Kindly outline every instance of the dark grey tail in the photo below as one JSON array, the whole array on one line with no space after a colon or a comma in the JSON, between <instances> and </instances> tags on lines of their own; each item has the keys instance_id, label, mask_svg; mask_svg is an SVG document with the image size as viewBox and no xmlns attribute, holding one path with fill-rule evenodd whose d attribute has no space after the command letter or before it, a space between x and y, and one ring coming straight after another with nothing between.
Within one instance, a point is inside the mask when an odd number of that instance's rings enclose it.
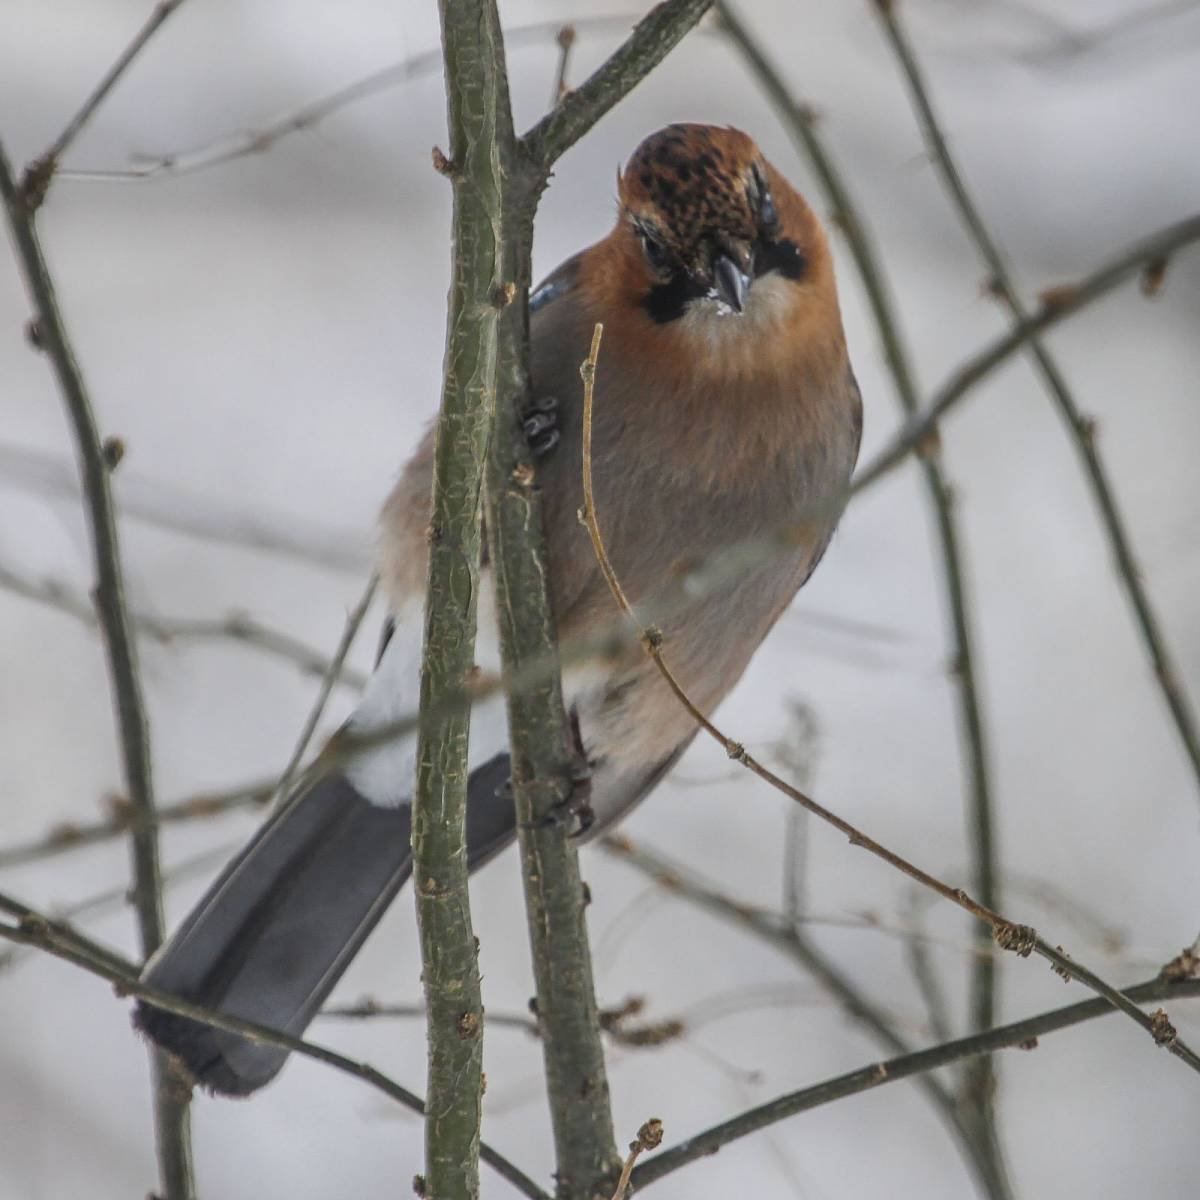
<instances>
[{"instance_id":1,"label":"dark grey tail","mask_svg":"<svg viewBox=\"0 0 1200 1200\"><path fill-rule=\"evenodd\" d=\"M411 872L410 806L382 807L365 800L344 776L330 774L272 816L219 877L187 919L146 966L144 981L203 1006L300 1037ZM271 1080L282 1067L288 1052L233 1035L139 1002L134 1022L161 1046L179 1058L198 1084L221 1093L246 1096ZM476 867L513 839L515 818L505 787L509 772L508 755L500 755L470 775L467 840L471 865Z\"/></svg>"}]
</instances>

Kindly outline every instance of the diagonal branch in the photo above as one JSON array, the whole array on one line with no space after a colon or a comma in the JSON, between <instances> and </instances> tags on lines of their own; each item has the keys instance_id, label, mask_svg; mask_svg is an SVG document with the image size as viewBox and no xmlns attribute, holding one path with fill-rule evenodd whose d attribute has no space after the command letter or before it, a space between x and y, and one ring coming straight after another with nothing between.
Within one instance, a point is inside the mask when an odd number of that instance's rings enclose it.
<instances>
[{"instance_id":1,"label":"diagonal branch","mask_svg":"<svg viewBox=\"0 0 1200 1200\"><path fill-rule=\"evenodd\" d=\"M20 183L21 198L31 214L40 206L62 156L159 28L181 4L184 0L157 0L154 9L134 38L105 74L99 83L48 149L26 168Z\"/></svg>"},{"instance_id":2,"label":"diagonal branch","mask_svg":"<svg viewBox=\"0 0 1200 1200\"><path fill-rule=\"evenodd\" d=\"M951 622L951 659L969 782L967 817L973 884L983 905L1000 908L998 857L989 770L989 752L976 676L975 657L961 534L954 508L954 490L946 479L940 449L933 439L919 457L939 536L945 594ZM806 155L835 214L835 223L849 243L871 308L902 409L910 420L919 415L921 403L901 331L897 311L873 240L841 174L821 138L812 110L797 101L762 49L724 0L720 0L717 10L727 34L763 88L795 142ZM975 956L970 972L973 1028L984 1031L994 1023L996 995L996 962L989 953ZM1001 1198L1011 1195L1011 1185L993 1135L979 1138L977 1167L990 1195ZM993 1123L994 1080L987 1057L972 1063L966 1091L985 1125Z\"/></svg>"},{"instance_id":3,"label":"diagonal branch","mask_svg":"<svg viewBox=\"0 0 1200 1200\"><path fill-rule=\"evenodd\" d=\"M666 1151L633 1172L633 1183L643 1187L701 1158L711 1155L728 1143L794 1115L893 1082L1005 1048L1023 1046L1032 1049L1039 1037L1113 1012L1104 999L1091 999L977 1034L870 1065L807 1088L787 1094L715 1126ZM1172 981L1161 977L1127 988L1125 994L1141 1003L1200 996L1200 980Z\"/></svg>"},{"instance_id":4,"label":"diagonal branch","mask_svg":"<svg viewBox=\"0 0 1200 1200\"><path fill-rule=\"evenodd\" d=\"M580 517L587 527L599 565L618 607L637 628L639 641L678 701L708 735L723 747L728 756L846 836L852 844L867 851L988 925L998 946L1027 958L1032 952L1045 959L1063 978L1079 980L1139 1024L1155 1041L1200 1074L1200 1057L1180 1039L1164 1013L1148 1015L1126 996L1085 967L1072 960L1061 948L1051 946L1029 926L1015 924L970 896L964 889L953 887L878 842L763 766L743 745L724 734L689 698L663 657L661 632L639 625L607 555L593 502L591 445L595 373L603 326L596 324L589 356L580 367L584 383L582 453L584 506Z\"/></svg>"},{"instance_id":5,"label":"diagonal branch","mask_svg":"<svg viewBox=\"0 0 1200 1200\"><path fill-rule=\"evenodd\" d=\"M594 73L523 136L522 142L529 159L545 171L653 70L696 24L709 8L714 0L662 0L642 19L622 46Z\"/></svg>"},{"instance_id":6,"label":"diagonal branch","mask_svg":"<svg viewBox=\"0 0 1200 1200\"><path fill-rule=\"evenodd\" d=\"M88 394L62 319L49 270L43 254L32 211L16 182L3 149L0 145L0 191L35 317L38 345L49 357L74 433L89 522L96 575L96 605L107 656L131 815L130 827L134 880L133 900L138 918L141 952L148 958L163 941L164 922L148 728L133 638L125 601L123 570L106 458ZM191 1200L193 1191L188 1103L177 1099L163 1052L151 1050L156 1138L162 1188L167 1200Z\"/></svg>"},{"instance_id":7,"label":"diagonal branch","mask_svg":"<svg viewBox=\"0 0 1200 1200\"><path fill-rule=\"evenodd\" d=\"M370 1065L349 1058L329 1048L201 1006L148 985L140 979L138 967L61 923L53 920L6 895L0 894L0 910L18 919L15 927L0 922L0 937L13 943L34 947L112 983L119 997L134 996L165 1010L259 1043L279 1046L297 1054L318 1061L361 1080L420 1115L425 1113L425 1101ZM490 1146L481 1142L480 1157L530 1200L551 1200L548 1194Z\"/></svg>"},{"instance_id":8,"label":"diagonal branch","mask_svg":"<svg viewBox=\"0 0 1200 1200\"><path fill-rule=\"evenodd\" d=\"M854 479L851 496L865 490L926 443L936 433L938 421L961 402L966 396L1035 337L1082 311L1139 271L1161 268L1174 253L1200 239L1200 213L1159 230L1123 250L1079 282L1043 293L1040 307L964 363L945 381L921 416L907 424Z\"/></svg>"},{"instance_id":9,"label":"diagonal branch","mask_svg":"<svg viewBox=\"0 0 1200 1200\"><path fill-rule=\"evenodd\" d=\"M1200 779L1200 734L1181 682L1181 675L1167 646L1159 622L1148 595L1125 522L1099 453L1094 422L1080 411L1058 364L1037 335L1029 337L1026 348L1062 419L1078 455L1113 551L1117 572L1125 590L1157 680L1198 783ZM955 162L935 113L915 54L902 27L894 4L875 1L883 26L907 82L929 151L961 218L990 273L990 286L1003 300L1018 323L1028 321L1028 314L996 240L991 236Z\"/></svg>"},{"instance_id":10,"label":"diagonal branch","mask_svg":"<svg viewBox=\"0 0 1200 1200\"><path fill-rule=\"evenodd\" d=\"M129 616L134 633L164 645L180 640L191 641L233 641L294 663L307 673L325 675L331 661L319 650L283 631L267 625L243 613L235 611L222 618L165 617L149 612L130 609ZM32 581L0 564L0 588L26 599L52 607L93 629L99 624L94 606L63 583L53 579ZM366 675L343 664L337 680L356 691L366 686Z\"/></svg>"}]
</instances>

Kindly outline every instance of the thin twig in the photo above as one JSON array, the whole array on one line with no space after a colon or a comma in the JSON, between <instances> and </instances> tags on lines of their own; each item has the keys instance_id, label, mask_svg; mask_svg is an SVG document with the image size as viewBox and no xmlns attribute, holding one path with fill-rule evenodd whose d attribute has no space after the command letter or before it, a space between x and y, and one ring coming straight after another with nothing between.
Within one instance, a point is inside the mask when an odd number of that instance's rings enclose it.
<instances>
[{"instance_id":1,"label":"thin twig","mask_svg":"<svg viewBox=\"0 0 1200 1200\"><path fill-rule=\"evenodd\" d=\"M202 495L159 480L140 476L123 466L115 488L119 516L206 542L274 554L328 570L361 574L370 569L370 553L357 532L322 529L307 519L302 537L298 537L294 515L248 512L243 504L235 504L215 494ZM72 464L55 454L32 447L0 442L0 478L6 486L19 486L43 495L77 500L82 489Z\"/></svg>"},{"instance_id":2,"label":"thin twig","mask_svg":"<svg viewBox=\"0 0 1200 1200\"><path fill-rule=\"evenodd\" d=\"M1042 293L1041 306L958 368L936 393L920 417L907 423L856 477L849 493L855 496L871 486L916 450L925 445L936 432L938 422L968 394L1023 347L1032 338L1056 326L1098 300L1134 274L1166 262L1175 253L1200 238L1200 213L1164 228L1126 248L1077 283L1055 287Z\"/></svg>"},{"instance_id":3,"label":"thin twig","mask_svg":"<svg viewBox=\"0 0 1200 1200\"><path fill-rule=\"evenodd\" d=\"M1076 978L1118 1008L1194 1071L1200 1072L1200 1057L1178 1038L1168 1022L1150 1017L1112 986L1070 958L1062 949L1048 945L1031 927L1016 924L970 896L964 889L953 887L890 850L770 771L747 752L744 745L726 736L691 701L663 658L661 633L643 628L637 621L607 555L593 505L591 446L595 372L603 326L595 325L590 353L580 369L584 382L582 457L584 506L580 515L588 530L599 565L619 608L637 626L639 640L678 700L702 729L721 745L729 757L848 837L851 843L867 851L987 924L999 946L1025 957L1036 952L1067 978Z\"/></svg>"},{"instance_id":4,"label":"thin twig","mask_svg":"<svg viewBox=\"0 0 1200 1200\"><path fill-rule=\"evenodd\" d=\"M330 666L330 660L318 650L292 635L271 627L241 612L233 612L222 618L163 617L153 613L131 609L129 615L134 632L165 646L180 640L233 641L294 663L307 673L325 676ZM89 628L97 629L98 621L94 606L59 580L30 581L0 564L0 588L26 599L46 605L75 618ZM367 675L344 665L337 680L356 691L365 687Z\"/></svg>"},{"instance_id":5,"label":"thin twig","mask_svg":"<svg viewBox=\"0 0 1200 1200\"><path fill-rule=\"evenodd\" d=\"M636 1138L629 1143L629 1151L624 1162L618 1183L611 1200L624 1200L628 1194L631 1176L638 1159L643 1152L652 1150L661 1145L664 1132L662 1122L657 1118L651 1118L639 1128Z\"/></svg>"},{"instance_id":6,"label":"thin twig","mask_svg":"<svg viewBox=\"0 0 1200 1200\"><path fill-rule=\"evenodd\" d=\"M276 1046L327 1065L363 1081L418 1114L425 1113L424 1100L370 1065L350 1059L332 1049L204 1007L143 983L138 967L8 896L0 895L0 909L18 918L18 926L0 925L0 938L39 949L112 983L119 997L136 997L154 1006L257 1043ZM551 1200L551 1196L491 1147L481 1141L479 1156L530 1200Z\"/></svg>"},{"instance_id":7,"label":"thin twig","mask_svg":"<svg viewBox=\"0 0 1200 1200\"><path fill-rule=\"evenodd\" d=\"M40 205L62 156L155 33L177 8L182 4L183 0L159 0L142 27L48 149L26 168L20 183L21 198L31 213Z\"/></svg>"},{"instance_id":8,"label":"thin twig","mask_svg":"<svg viewBox=\"0 0 1200 1200\"><path fill-rule=\"evenodd\" d=\"M1041 1036L1111 1013L1113 1008L1102 999L1091 999L977 1034L881 1062L877 1062L813 1086L789 1093L715 1126L666 1151L633 1172L633 1185L640 1188L720 1149L724 1145L791 1116L896 1081L1002 1049L1021 1046L1032 1048ZM1143 1003L1200 996L1200 980L1171 981L1158 978L1125 989L1130 998Z\"/></svg>"},{"instance_id":9,"label":"thin twig","mask_svg":"<svg viewBox=\"0 0 1200 1200\"><path fill-rule=\"evenodd\" d=\"M133 902L137 914L142 955L148 958L163 941L164 927L157 833L148 729L134 643L125 600L123 569L106 459L91 403L59 309L50 273L43 254L29 200L18 188L2 145L0 145L0 188L35 317L39 346L50 359L73 430L85 497L97 581L95 597L115 705L124 774L131 811L130 828L134 882ZM188 1105L177 1098L164 1053L151 1049L156 1137L161 1187L167 1200L191 1200L194 1190Z\"/></svg>"},{"instance_id":10,"label":"thin twig","mask_svg":"<svg viewBox=\"0 0 1200 1200\"><path fill-rule=\"evenodd\" d=\"M1126 524L1100 456L1095 421L1081 412L1058 364L1040 338L1031 335L1025 347L1061 417L1077 453L1112 548L1116 570L1124 588L1150 662L1199 787L1200 783L1200 734L1183 687L1181 673L1165 641L1160 622L1147 593ZM929 152L969 234L990 274L989 287L1004 301L1018 325L1027 321L1029 316L997 241L992 237L954 159L935 114L915 53L902 27L894 4L875 1L883 26L907 83Z\"/></svg>"},{"instance_id":11,"label":"thin twig","mask_svg":"<svg viewBox=\"0 0 1200 1200\"><path fill-rule=\"evenodd\" d=\"M660 62L696 24L711 6L713 0L662 0L641 20L621 47L577 89L571 92L522 137L522 144L531 161L547 169Z\"/></svg>"},{"instance_id":12,"label":"thin twig","mask_svg":"<svg viewBox=\"0 0 1200 1200\"><path fill-rule=\"evenodd\" d=\"M333 689L345 673L345 662L377 590L378 576L372 574L359 601L347 616L341 636L325 672L317 695L292 754L280 778L278 792L281 798L287 798L294 776L306 752L323 714Z\"/></svg>"},{"instance_id":13,"label":"thin twig","mask_svg":"<svg viewBox=\"0 0 1200 1200\"><path fill-rule=\"evenodd\" d=\"M189 149L141 159L141 165L125 169L76 170L59 171L60 178L102 182L137 182L155 179L176 178L215 168L249 156L263 154L289 136L311 130L342 109L394 87L441 71L443 54L440 48L423 52L403 61L388 65L325 96L302 105L266 125L222 137ZM506 30L503 38L509 50L546 44L550 36L562 28L561 20L544 20ZM596 33L626 30L637 18L633 14L575 19L572 23L577 32Z\"/></svg>"},{"instance_id":14,"label":"thin twig","mask_svg":"<svg viewBox=\"0 0 1200 1200\"><path fill-rule=\"evenodd\" d=\"M991 790L988 745L978 683L961 532L955 511L955 491L946 478L939 444L933 438L918 456L938 531L943 583L951 626L950 663L957 697L968 779L966 813L973 885L983 905L1000 908L999 868ZM872 310L901 407L910 421L920 413L921 401L901 331L899 315L868 227L822 138L813 111L795 99L761 47L723 0L716 5L723 26L765 91L796 143L805 153L834 212L836 227L846 236ZM971 965L972 1019L974 1030L990 1029L995 1017L996 965L991 956L979 955ZM987 1057L972 1064L967 1093L980 1109L982 1121L991 1123L995 1085ZM1001 1200L1013 1194L1003 1162L992 1151L993 1138L980 1147L990 1160L983 1165L989 1194ZM924 966L923 946L916 943L914 965Z\"/></svg>"},{"instance_id":15,"label":"thin twig","mask_svg":"<svg viewBox=\"0 0 1200 1200\"><path fill-rule=\"evenodd\" d=\"M31 863L67 851L91 846L111 840L129 831L132 820L132 813L128 800L122 797L110 797L110 815L102 820L85 824L69 822L60 823L35 839L0 850L0 869ZM224 791L201 792L174 802L158 806L153 817L154 827L206 819L244 808L264 806L274 795L278 779L272 777Z\"/></svg>"},{"instance_id":16,"label":"thin twig","mask_svg":"<svg viewBox=\"0 0 1200 1200\"><path fill-rule=\"evenodd\" d=\"M559 54L554 87L550 107L555 107L566 96L570 89L567 82L571 52L577 38L577 31L574 24L568 23L560 27L554 37L559 50Z\"/></svg>"}]
</instances>

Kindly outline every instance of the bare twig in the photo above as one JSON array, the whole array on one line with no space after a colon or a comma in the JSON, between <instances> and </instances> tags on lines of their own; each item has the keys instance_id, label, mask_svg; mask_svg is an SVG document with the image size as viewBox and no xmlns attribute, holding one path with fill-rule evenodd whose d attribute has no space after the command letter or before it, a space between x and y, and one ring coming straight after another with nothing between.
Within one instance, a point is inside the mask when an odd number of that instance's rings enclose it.
<instances>
[{"instance_id":1,"label":"bare twig","mask_svg":"<svg viewBox=\"0 0 1200 1200\"><path fill-rule=\"evenodd\" d=\"M278 792L281 798L287 798L295 774L306 752L334 687L346 672L345 662L377 590L378 578L374 573L369 580L359 601L347 616L339 642L324 674L321 685L292 754L280 778Z\"/></svg>"},{"instance_id":2,"label":"bare twig","mask_svg":"<svg viewBox=\"0 0 1200 1200\"><path fill-rule=\"evenodd\" d=\"M180 6L183 0L159 0L142 27L48 149L26 168L20 183L20 194L25 205L31 213L40 205L63 154L78 135L151 38L174 11Z\"/></svg>"},{"instance_id":3,"label":"bare twig","mask_svg":"<svg viewBox=\"0 0 1200 1200\"><path fill-rule=\"evenodd\" d=\"M149 612L130 610L129 617L135 633L164 645L179 641L234 641L294 663L307 673L325 675L331 665L327 657L301 640L238 611L217 619L160 616ZM94 605L63 583L53 579L32 581L0 565L0 588L27 599L55 608L93 629L97 627L98 621ZM337 681L359 691L365 686L367 676L352 668L343 666Z\"/></svg>"},{"instance_id":4,"label":"bare twig","mask_svg":"<svg viewBox=\"0 0 1200 1200\"><path fill-rule=\"evenodd\" d=\"M559 50L559 55L555 81L550 107L557 106L570 90L567 81L571 52L577 38L577 31L574 24L565 24L559 28L555 36L555 41Z\"/></svg>"},{"instance_id":5,"label":"bare twig","mask_svg":"<svg viewBox=\"0 0 1200 1200\"><path fill-rule=\"evenodd\" d=\"M963 364L940 388L920 417L907 423L884 449L856 476L850 493L857 496L927 442L936 431L938 422L970 392L1023 347L1032 338L1051 329L1108 293L1131 276L1167 259L1200 237L1200 213L1164 228L1126 248L1077 283L1044 290L1040 307Z\"/></svg>"},{"instance_id":6,"label":"bare twig","mask_svg":"<svg viewBox=\"0 0 1200 1200\"><path fill-rule=\"evenodd\" d=\"M582 453L584 505L581 516L588 530L599 565L619 608L637 627L640 642L677 699L705 732L721 745L729 757L848 837L851 843L867 851L989 925L998 946L1024 957L1036 952L1067 978L1076 978L1126 1014L1193 1070L1200 1072L1200 1058L1171 1031L1169 1036L1163 1036L1163 1023L1146 1014L1124 995L1086 968L1074 962L1064 951L1045 942L1031 927L1015 924L970 896L964 889L953 887L890 850L770 771L747 752L744 745L728 737L695 706L674 676L662 655L662 635L656 630L648 630L638 624L606 552L593 505L591 446L595 372L603 326L595 325L590 354L580 368L584 383Z\"/></svg>"},{"instance_id":7,"label":"bare twig","mask_svg":"<svg viewBox=\"0 0 1200 1200\"><path fill-rule=\"evenodd\" d=\"M8 896L0 895L0 909L19 919L16 927L0 923L0 938L39 949L111 982L119 997L136 997L161 1009L262 1044L278 1046L296 1054L318 1061L359 1079L418 1114L425 1114L425 1101L368 1064L353 1060L331 1049L215 1010L207 1009L144 983L139 977L138 967ZM530 1200L552 1200L547 1193L487 1143L480 1142L480 1157Z\"/></svg>"},{"instance_id":8,"label":"bare twig","mask_svg":"<svg viewBox=\"0 0 1200 1200\"><path fill-rule=\"evenodd\" d=\"M983 905L1000 908L998 855L995 836L987 738L975 668L975 655L961 533L954 509L954 489L947 480L938 443L933 438L918 455L938 530L944 587L951 626L950 658L968 774L967 819L973 885ZM917 418L922 404L903 339L897 310L869 230L820 134L813 110L797 101L760 46L723 0L717 6L723 26L817 175L835 215L835 223L849 243L872 310L901 407L909 420ZM979 955L971 966L973 1028L983 1031L993 1025L995 1010L995 962L991 956ZM994 1083L987 1057L974 1062L968 1092L975 1100L984 1122L991 1123ZM990 1195L1001 1198L1012 1195L1004 1164L992 1151L993 1138L980 1146L990 1161L981 1165ZM924 947L915 943L918 959Z\"/></svg>"},{"instance_id":9,"label":"bare twig","mask_svg":"<svg viewBox=\"0 0 1200 1200\"><path fill-rule=\"evenodd\" d=\"M712 0L663 0L641 19L629 37L613 55L577 89L570 93L521 138L530 160L547 169L667 55L711 7Z\"/></svg>"},{"instance_id":10,"label":"bare twig","mask_svg":"<svg viewBox=\"0 0 1200 1200\"><path fill-rule=\"evenodd\" d=\"M1030 335L1025 347L1062 419L1078 455L1111 546L1118 576L1122 583L1157 680L1197 782L1200 786L1200 735L1181 681L1181 674L1167 646L1159 620L1150 601L1122 513L1100 456L1094 421L1080 411L1060 367L1040 338ZM1004 301L1019 326L1030 319L997 241L992 237L953 157L937 119L917 59L893 4L875 2L886 34L906 80L928 149L960 216L990 274L989 288Z\"/></svg>"},{"instance_id":11,"label":"bare twig","mask_svg":"<svg viewBox=\"0 0 1200 1200\"><path fill-rule=\"evenodd\" d=\"M624 1200L628 1194L632 1172L638 1159L643 1152L655 1149L661 1144L664 1132L662 1122L657 1118L651 1118L639 1128L636 1138L629 1143L629 1151L626 1157L616 1189L611 1200Z\"/></svg>"},{"instance_id":12,"label":"bare twig","mask_svg":"<svg viewBox=\"0 0 1200 1200\"><path fill-rule=\"evenodd\" d=\"M49 270L43 255L30 201L18 187L3 149L0 145L0 188L37 325L39 346L49 358L73 428L87 508L96 574L96 606L109 666L126 785L130 801L134 896L142 954L148 958L162 942L164 929L157 833L148 730L134 643L125 602L122 561L109 482L109 468L88 394L62 319ZM167 1200L190 1200L194 1191L188 1106L176 1096L163 1051L151 1050L154 1083L156 1140L162 1189Z\"/></svg>"},{"instance_id":13,"label":"bare twig","mask_svg":"<svg viewBox=\"0 0 1200 1200\"><path fill-rule=\"evenodd\" d=\"M115 838L129 831L133 817L128 800L122 797L109 797L110 815L99 821L88 823L61 823L35 839L0 850L0 869L34 862L66 851L95 845ZM206 819L244 808L262 806L274 795L278 779L273 777L221 792L201 792L178 801L156 807L153 819L155 826Z\"/></svg>"},{"instance_id":14,"label":"bare twig","mask_svg":"<svg viewBox=\"0 0 1200 1200\"><path fill-rule=\"evenodd\" d=\"M180 177L212 169L249 156L265 153L289 136L311 130L338 111L388 89L441 71L442 55L440 47L387 66L325 96L305 104L264 125L224 136L189 149L141 158L140 165L125 169L77 170L59 171L60 178L102 182L133 182ZM508 50L544 44L563 27L560 19L517 26L504 33ZM580 18L571 23L577 32L596 33L628 30L636 15Z\"/></svg>"},{"instance_id":15,"label":"bare twig","mask_svg":"<svg viewBox=\"0 0 1200 1200\"><path fill-rule=\"evenodd\" d=\"M791 1116L867 1090L1005 1048L1036 1044L1036 1038L1110 1013L1113 1009L1102 999L1091 999L977 1034L870 1065L807 1088L787 1094L711 1128L666 1151L633 1172L633 1184L640 1188L716 1151L728 1143ZM1200 980L1173 982L1155 979L1125 989L1130 998L1143 1003L1172 998L1182 999L1200 996Z\"/></svg>"},{"instance_id":16,"label":"bare twig","mask_svg":"<svg viewBox=\"0 0 1200 1200\"><path fill-rule=\"evenodd\" d=\"M366 542L355 533L316 528L306 520L303 537L297 537L295 520L284 515L247 512L244 505L236 505L216 495L201 495L163 481L138 476L123 466L115 488L119 516L211 543L264 551L325 569L363 574L371 568ZM81 493L78 476L71 464L55 454L29 447L0 442L0 478L6 486L19 486L42 495L78 499Z\"/></svg>"}]
</instances>

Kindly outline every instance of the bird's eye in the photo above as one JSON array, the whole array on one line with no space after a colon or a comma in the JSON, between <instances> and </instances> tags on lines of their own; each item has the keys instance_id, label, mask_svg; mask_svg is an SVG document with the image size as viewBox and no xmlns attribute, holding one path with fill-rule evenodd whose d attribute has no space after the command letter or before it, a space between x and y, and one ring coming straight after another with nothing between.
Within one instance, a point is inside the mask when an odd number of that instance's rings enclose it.
<instances>
[{"instance_id":1,"label":"bird's eye","mask_svg":"<svg viewBox=\"0 0 1200 1200\"><path fill-rule=\"evenodd\" d=\"M669 268L670 264L669 255L663 243L650 233L643 229L639 233L646 258L652 270L659 274L665 274Z\"/></svg>"},{"instance_id":2,"label":"bird's eye","mask_svg":"<svg viewBox=\"0 0 1200 1200\"><path fill-rule=\"evenodd\" d=\"M755 166L752 178L753 182L752 199L756 201L756 206L759 224L762 231L768 237L773 236L778 229L779 217L766 179L759 167Z\"/></svg>"}]
</instances>

